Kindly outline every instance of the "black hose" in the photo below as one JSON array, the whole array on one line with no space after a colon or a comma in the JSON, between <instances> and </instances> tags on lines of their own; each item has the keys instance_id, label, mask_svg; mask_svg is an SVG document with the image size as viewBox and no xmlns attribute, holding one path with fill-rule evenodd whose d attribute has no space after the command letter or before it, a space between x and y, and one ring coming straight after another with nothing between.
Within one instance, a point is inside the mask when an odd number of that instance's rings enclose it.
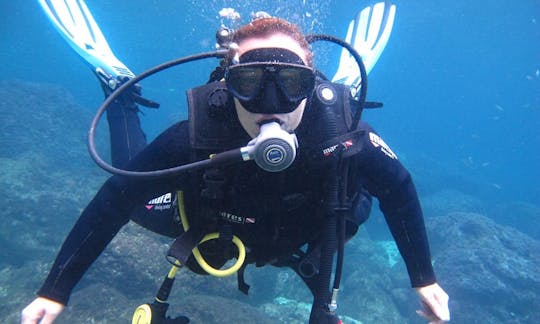
<instances>
[{"instance_id":1,"label":"black hose","mask_svg":"<svg viewBox=\"0 0 540 324\"><path fill-rule=\"evenodd\" d=\"M345 211L348 206L347 197L347 184L349 164L347 160L343 162L343 166L340 159L339 166L336 170L341 170L337 181L331 186L335 186L334 193L328 192L329 195L335 195L335 206L337 214L327 220L334 219L325 226L333 229L333 237L327 235L326 240L333 240L333 249L335 249L337 239L337 251L336 270L333 287L335 289L339 289L342 273L344 254L345 235L346 233ZM366 103L368 82L366 69L360 54L348 43L334 36L319 34L305 36L309 43L321 40L335 43L347 49L354 58L359 68L361 80L361 86L357 104L358 108L354 114L352 123L349 131L355 130L361 117L362 110ZM330 268L330 274L326 273L327 269L324 269L324 275L321 275L319 282L321 286L317 289L321 295L314 298L317 303L317 298L324 298L319 301L330 301L328 288L331 272ZM334 250L329 251L329 246L323 247L323 252L321 256L321 269L323 269L323 263L328 262L328 253L331 253L331 267L333 263L332 259ZM324 290L326 295L322 296Z\"/></svg>"},{"instance_id":2,"label":"black hose","mask_svg":"<svg viewBox=\"0 0 540 324\"><path fill-rule=\"evenodd\" d=\"M333 269L333 260L337 239L336 237L337 223L334 211L338 203L338 194L339 184L338 177L336 176L338 168L338 160L332 160L329 169L328 176L326 183L324 202L325 206L325 218L323 228L321 254L319 267L318 282L315 290L311 321L315 321L314 315L322 310L327 310L327 306L330 301L330 281ZM322 123L316 123L323 126L322 131L324 138L335 138L338 133L335 114L331 107L325 106L321 112L319 118L322 118Z\"/></svg>"},{"instance_id":3,"label":"black hose","mask_svg":"<svg viewBox=\"0 0 540 324\"><path fill-rule=\"evenodd\" d=\"M337 168L342 172L338 179L339 183L338 184L339 206L337 209L337 249L336 272L334 278L333 288L337 290L339 288L342 276L343 263L344 257L344 250L346 230L345 213L348 212L350 207L348 203L347 195L349 160L348 158L341 162L344 163Z\"/></svg>"},{"instance_id":4,"label":"black hose","mask_svg":"<svg viewBox=\"0 0 540 324\"><path fill-rule=\"evenodd\" d=\"M321 40L332 42L346 48L349 52L354 58L359 68L361 80L360 94L358 98L358 107L353 118L353 121L349 130L352 131L356 129L358 124L361 117L362 108L364 107L366 102L368 82L367 77L367 73L362 59L359 53L348 43L336 37L328 35L320 34L312 34L306 36L307 41L310 43Z\"/></svg>"},{"instance_id":5,"label":"black hose","mask_svg":"<svg viewBox=\"0 0 540 324\"><path fill-rule=\"evenodd\" d=\"M98 124L102 116L111 103L112 103L124 92L142 80L154 74L169 68L185 63L213 57L220 58L226 56L227 50L218 50L218 51L203 53L189 56L170 61L154 67L129 80L117 89L105 100L96 113L91 123L88 135L88 147L90 155L95 162L103 169L111 173L125 176L142 177L157 177L175 174L188 170L207 167L213 162L209 159L171 168L167 169L151 171L129 171L113 167L102 159L97 152L95 142L95 132Z\"/></svg>"}]
</instances>

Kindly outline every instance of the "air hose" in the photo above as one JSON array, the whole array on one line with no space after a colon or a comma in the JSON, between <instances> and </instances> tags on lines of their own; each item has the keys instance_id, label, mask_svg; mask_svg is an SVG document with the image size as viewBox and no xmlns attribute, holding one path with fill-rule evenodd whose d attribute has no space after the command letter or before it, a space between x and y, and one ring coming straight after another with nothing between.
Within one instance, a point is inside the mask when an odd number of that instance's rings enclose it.
<instances>
[{"instance_id":1,"label":"air hose","mask_svg":"<svg viewBox=\"0 0 540 324\"><path fill-rule=\"evenodd\" d=\"M362 59L360 55L353 46L339 38L330 35L318 34L312 34L306 36L307 41L310 43L321 40L331 42L339 45L347 49L352 56L355 60L359 68L361 81L360 92L354 96L358 102L359 109L356 112L353 118L353 121L348 131L352 131L356 129L361 117L361 112L366 102L367 92L367 72L364 64Z\"/></svg>"},{"instance_id":2,"label":"air hose","mask_svg":"<svg viewBox=\"0 0 540 324\"><path fill-rule=\"evenodd\" d=\"M211 275L218 277L223 277L231 275L237 272L242 266L245 260L246 254L245 244L236 236L232 235L232 243L236 245L238 249L238 257L236 263L229 268L223 270L214 268L205 261L197 246L193 250L193 254L195 259L202 269ZM184 206L184 202L183 191L177 192L179 212L184 231L186 233L189 229L189 225ZM215 239L219 239L219 233L216 232L205 235L199 244Z\"/></svg>"},{"instance_id":3,"label":"air hose","mask_svg":"<svg viewBox=\"0 0 540 324\"><path fill-rule=\"evenodd\" d=\"M310 316L310 323L326 323L328 317L334 316L334 310L330 309L329 305L331 299L329 289L331 277L333 269L333 258L337 243L337 219L335 210L338 205L339 178L336 177L338 168L339 160L331 160L328 174L330 175L326 180L326 185L324 201L325 209L324 211L325 215L323 230L321 252L319 267L318 282L314 294L314 301ZM335 112L330 107L325 106L320 113L320 118L324 121L318 124L325 125L321 131L323 134L323 138L335 138L338 134Z\"/></svg>"},{"instance_id":4,"label":"air hose","mask_svg":"<svg viewBox=\"0 0 540 324\"><path fill-rule=\"evenodd\" d=\"M337 296L341 279L343 263L345 232L345 221L343 212L348 208L346 195L348 167L348 161L340 159L331 166L338 176L335 180L330 179L328 185L326 196L327 215L321 252L319 280L310 317L310 323L318 323L331 320L337 307ZM368 81L366 68L361 57L354 47L342 40L331 35L314 34L305 36L309 43L321 40L331 42L346 48L355 60L359 68L361 81L359 92L354 95L358 108L353 117L349 132L356 130L361 117L362 109L366 103ZM337 255L336 271L331 296L328 289L332 272L333 256L337 248ZM328 138L332 138L333 131L330 125L326 130ZM336 170L343 171L338 174ZM333 137L337 136L336 130Z\"/></svg>"}]
</instances>

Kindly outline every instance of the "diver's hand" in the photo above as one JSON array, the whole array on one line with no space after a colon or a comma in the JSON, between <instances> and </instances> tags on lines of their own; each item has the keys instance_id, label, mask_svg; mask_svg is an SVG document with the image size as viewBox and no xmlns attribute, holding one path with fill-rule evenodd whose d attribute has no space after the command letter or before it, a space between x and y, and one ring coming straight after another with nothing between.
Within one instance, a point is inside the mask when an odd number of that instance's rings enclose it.
<instances>
[{"instance_id":1,"label":"diver's hand","mask_svg":"<svg viewBox=\"0 0 540 324\"><path fill-rule=\"evenodd\" d=\"M24 309L21 314L21 324L51 324L62 311L66 307L62 304L52 300L42 297L38 297Z\"/></svg>"},{"instance_id":2,"label":"diver's hand","mask_svg":"<svg viewBox=\"0 0 540 324\"><path fill-rule=\"evenodd\" d=\"M417 314L428 319L430 324L439 324L444 323L450 320L450 315L448 305L449 298L445 291L436 283L422 287L415 288L417 293L419 294L420 300L423 306L423 310L417 310Z\"/></svg>"}]
</instances>

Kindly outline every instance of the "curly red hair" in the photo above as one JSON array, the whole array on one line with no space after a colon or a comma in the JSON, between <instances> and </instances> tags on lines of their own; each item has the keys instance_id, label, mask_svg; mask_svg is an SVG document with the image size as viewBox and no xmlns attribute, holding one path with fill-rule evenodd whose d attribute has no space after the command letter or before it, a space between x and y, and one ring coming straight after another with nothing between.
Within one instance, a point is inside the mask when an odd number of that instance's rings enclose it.
<instances>
[{"instance_id":1,"label":"curly red hair","mask_svg":"<svg viewBox=\"0 0 540 324\"><path fill-rule=\"evenodd\" d=\"M264 38L276 33L280 33L288 36L295 40L305 52L308 66L313 66L313 55L310 49L309 44L298 26L286 20L275 17L269 17L267 18L262 18L254 20L250 23L241 27L236 32L235 30L233 41L239 44L244 40L251 38Z\"/></svg>"}]
</instances>

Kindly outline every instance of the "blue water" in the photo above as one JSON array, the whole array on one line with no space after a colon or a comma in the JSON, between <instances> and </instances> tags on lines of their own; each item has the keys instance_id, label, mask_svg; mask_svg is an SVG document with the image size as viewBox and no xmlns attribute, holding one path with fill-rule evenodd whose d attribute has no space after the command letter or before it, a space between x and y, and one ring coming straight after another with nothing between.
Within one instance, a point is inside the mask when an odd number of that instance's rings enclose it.
<instances>
[{"instance_id":1,"label":"blue water","mask_svg":"<svg viewBox=\"0 0 540 324\"><path fill-rule=\"evenodd\" d=\"M523 201L536 206L540 205L540 62L540 2L536 0L498 0L464 1L398 0L396 21L389 43L369 78L368 100L385 102L382 110L365 112L364 117L374 127L415 175L416 165L432 165L441 173L436 179L416 178L421 195L427 195L434 185L440 188L452 188L495 204L504 201ZM299 23L305 32L327 33L343 37L353 13L362 8L368 1L295 1L189 1L128 0L108 2L87 2L117 56L136 73L168 60L213 49L215 31L220 22L216 12L223 7L235 7L245 18L253 11L264 10ZM0 61L2 65L0 80L16 79L61 85L74 95L81 105L93 112L104 98L94 76L58 35L34 1L0 1ZM217 62L209 61L175 69L143 82L145 96L162 103L158 111L145 111L142 124L151 138L155 136L173 122L186 117L184 92L187 88L204 83L210 70ZM318 67L330 76L337 67L338 49L321 48ZM419 170L419 174L427 174L426 170Z\"/></svg>"}]
</instances>

